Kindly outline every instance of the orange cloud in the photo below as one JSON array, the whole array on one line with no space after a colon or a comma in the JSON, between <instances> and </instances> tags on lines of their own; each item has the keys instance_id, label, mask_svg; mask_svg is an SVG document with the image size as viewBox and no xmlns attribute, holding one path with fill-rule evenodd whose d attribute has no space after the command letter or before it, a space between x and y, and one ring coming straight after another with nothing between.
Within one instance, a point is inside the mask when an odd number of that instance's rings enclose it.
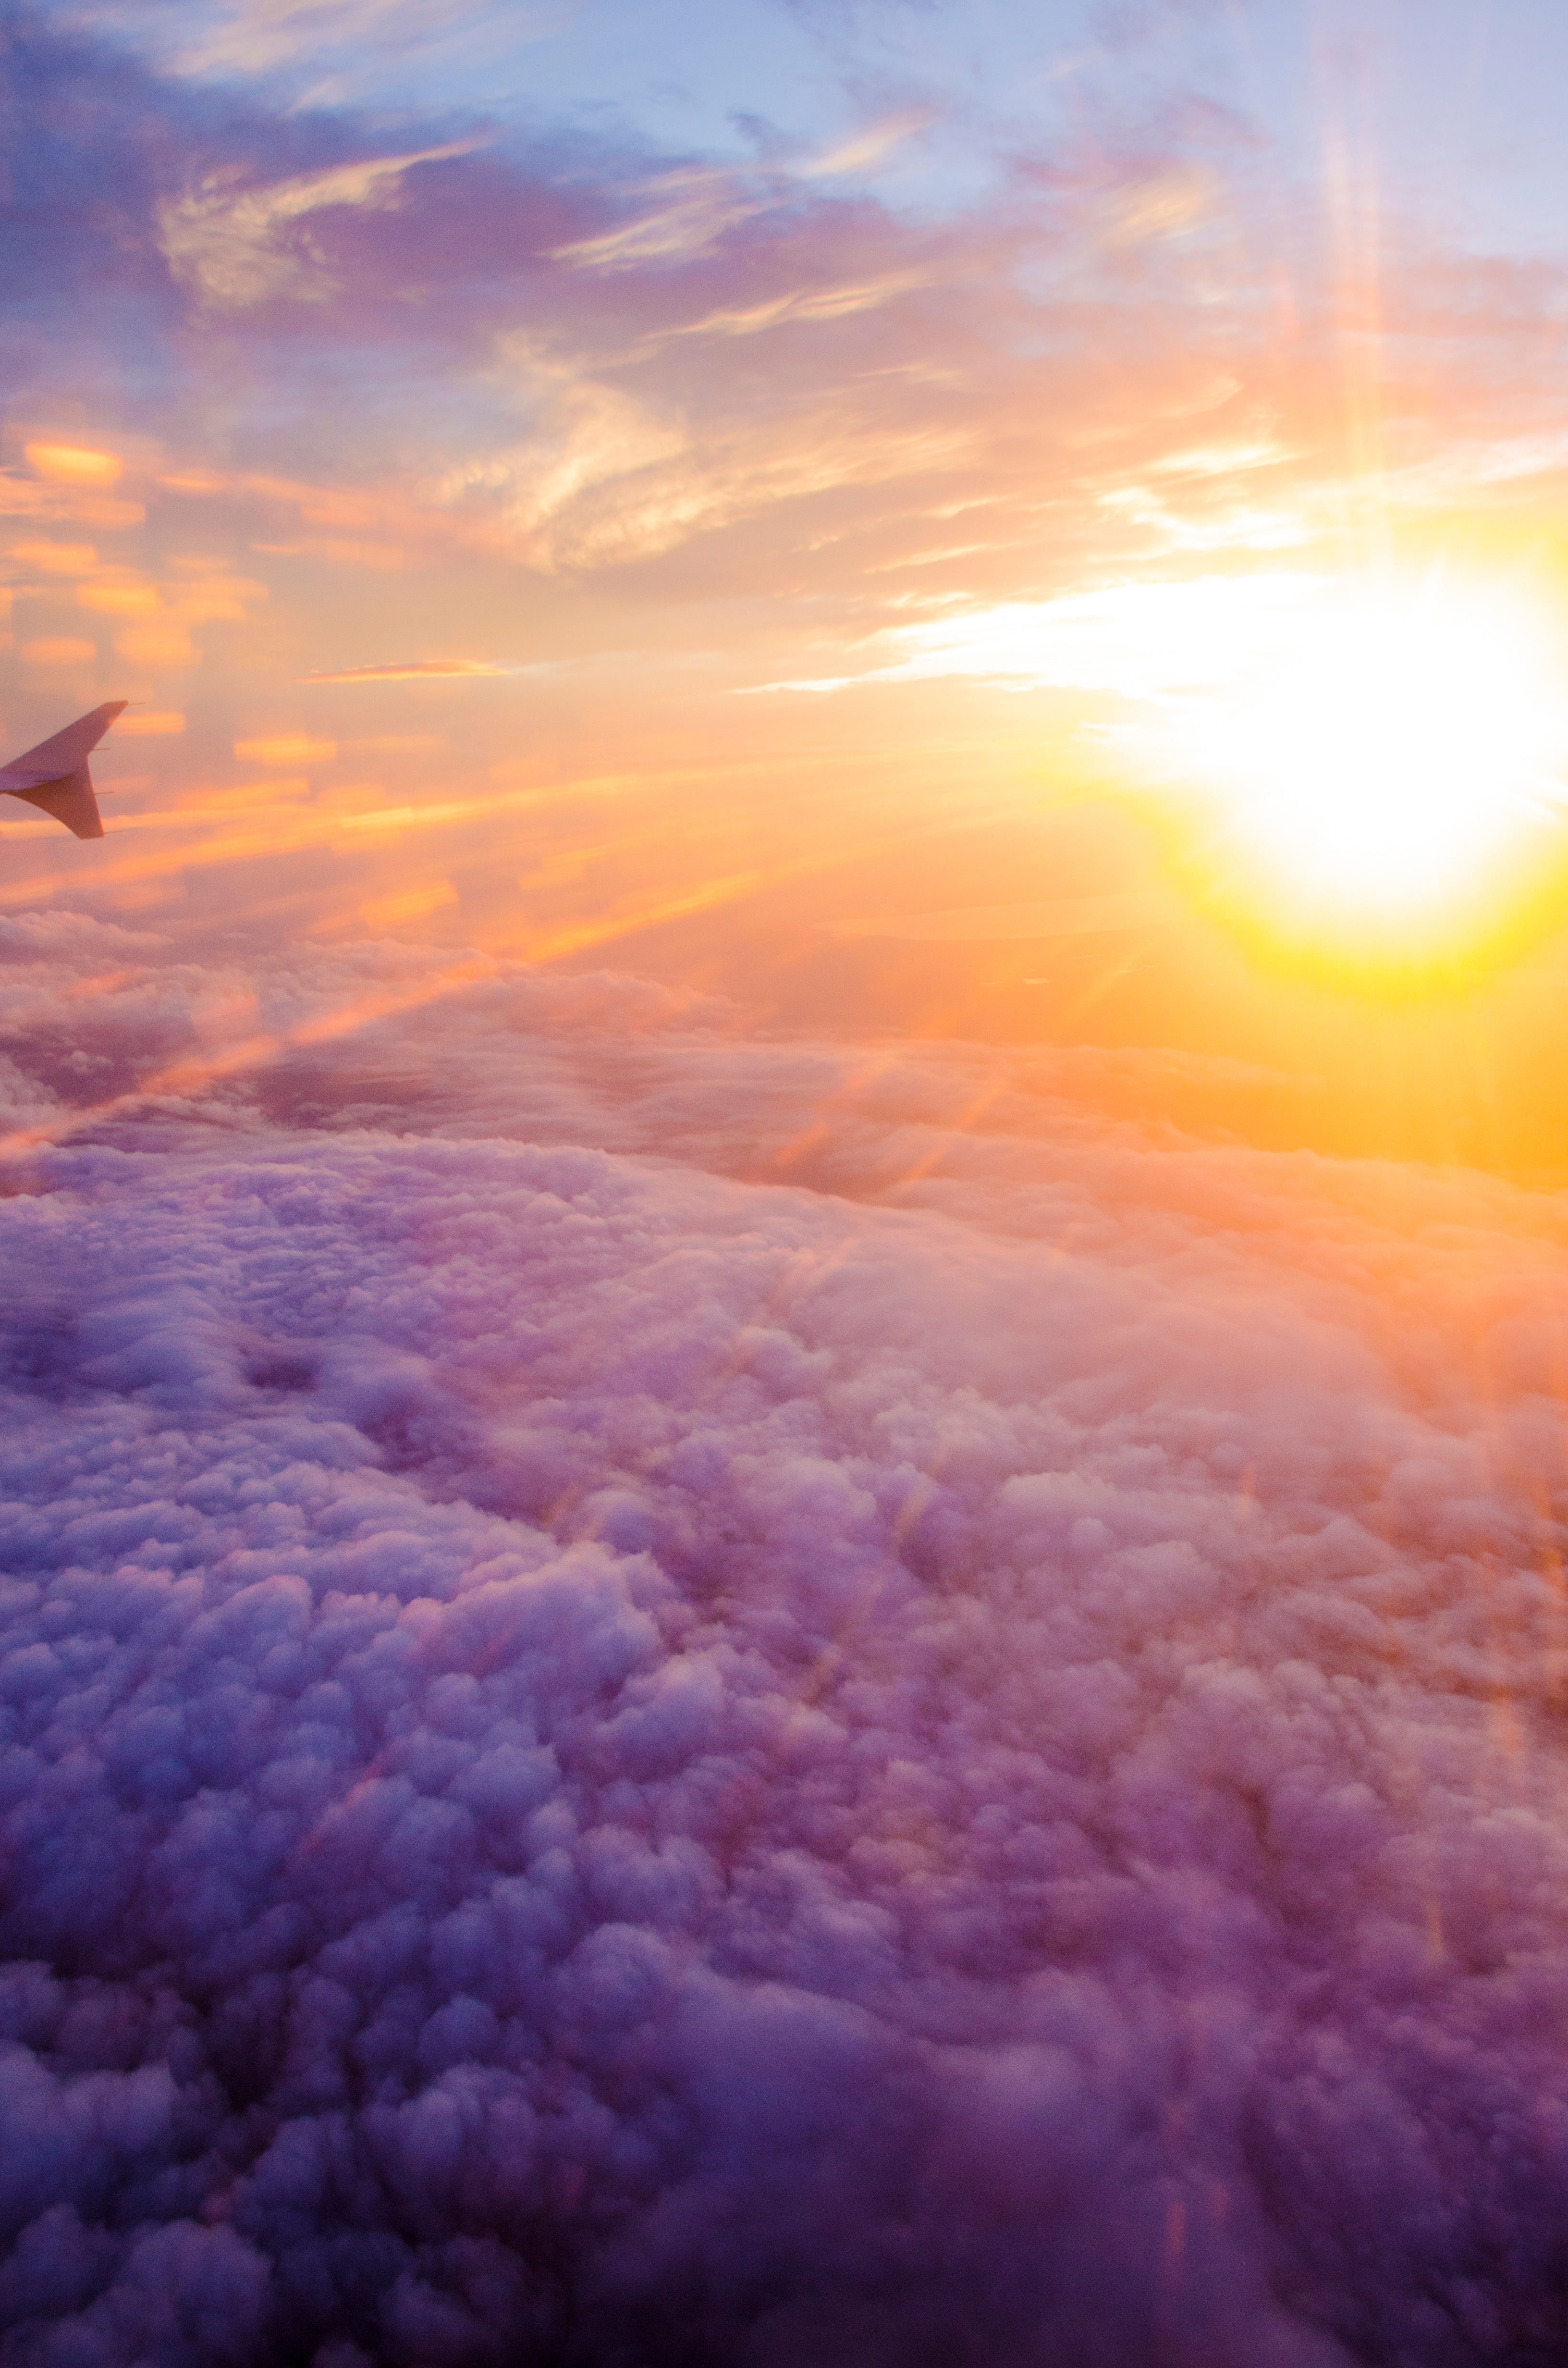
<instances>
[{"instance_id":1,"label":"orange cloud","mask_svg":"<svg viewBox=\"0 0 1568 2368\"><path fill-rule=\"evenodd\" d=\"M96 663L97 654L96 644L89 641L62 637L45 637L28 641L22 644L20 654L25 663L41 668L62 668L85 666Z\"/></svg>"},{"instance_id":2,"label":"orange cloud","mask_svg":"<svg viewBox=\"0 0 1568 2368\"><path fill-rule=\"evenodd\" d=\"M329 762L336 756L336 743L332 740L295 733L233 742L233 754L242 759L269 765L307 765Z\"/></svg>"},{"instance_id":3,"label":"orange cloud","mask_svg":"<svg viewBox=\"0 0 1568 2368\"><path fill-rule=\"evenodd\" d=\"M118 483L124 465L118 454L99 450L50 442L32 442L25 447L26 461L41 476L74 484L107 487Z\"/></svg>"},{"instance_id":4,"label":"orange cloud","mask_svg":"<svg viewBox=\"0 0 1568 2368\"><path fill-rule=\"evenodd\" d=\"M26 565L48 574L62 575L83 575L96 567L98 552L91 545L33 541L12 546L10 555Z\"/></svg>"},{"instance_id":5,"label":"orange cloud","mask_svg":"<svg viewBox=\"0 0 1568 2368\"><path fill-rule=\"evenodd\" d=\"M132 628L116 637L116 649L119 655L132 663L153 666L186 666L191 663L194 654L190 637L182 626L171 623Z\"/></svg>"},{"instance_id":6,"label":"orange cloud","mask_svg":"<svg viewBox=\"0 0 1568 2368\"><path fill-rule=\"evenodd\" d=\"M172 736L183 734L186 728L186 716L182 711L139 711L131 710L123 714L114 728L116 737Z\"/></svg>"},{"instance_id":7,"label":"orange cloud","mask_svg":"<svg viewBox=\"0 0 1568 2368\"><path fill-rule=\"evenodd\" d=\"M438 677L491 677L509 673L513 669L488 661L459 660L412 661L368 666L329 672L313 673L302 677L304 681L339 684Z\"/></svg>"},{"instance_id":8,"label":"orange cloud","mask_svg":"<svg viewBox=\"0 0 1568 2368\"><path fill-rule=\"evenodd\" d=\"M157 588L151 584L132 582L97 582L78 586L76 596L78 605L90 610L111 615L136 617L156 614L162 606Z\"/></svg>"},{"instance_id":9,"label":"orange cloud","mask_svg":"<svg viewBox=\"0 0 1568 2368\"><path fill-rule=\"evenodd\" d=\"M442 879L424 882L359 906L358 918L373 930L391 929L457 904L458 893L449 881Z\"/></svg>"}]
</instances>

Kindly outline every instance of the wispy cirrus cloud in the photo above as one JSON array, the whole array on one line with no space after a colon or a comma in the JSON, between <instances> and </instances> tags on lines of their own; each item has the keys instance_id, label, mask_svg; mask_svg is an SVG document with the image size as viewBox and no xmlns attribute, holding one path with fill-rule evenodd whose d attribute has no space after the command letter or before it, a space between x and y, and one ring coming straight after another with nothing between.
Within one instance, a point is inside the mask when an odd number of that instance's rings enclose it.
<instances>
[{"instance_id":1,"label":"wispy cirrus cloud","mask_svg":"<svg viewBox=\"0 0 1568 2368\"><path fill-rule=\"evenodd\" d=\"M566 382L531 436L508 454L495 454L448 482L447 497L459 501L477 485L489 498L508 547L541 567L586 569L653 558L704 533L814 495L914 480L960 467L969 456L969 434L963 423L890 422L873 403L818 406L754 423L694 423L651 408L616 386L574 379Z\"/></svg>"},{"instance_id":2,"label":"wispy cirrus cloud","mask_svg":"<svg viewBox=\"0 0 1568 2368\"><path fill-rule=\"evenodd\" d=\"M622 225L551 249L551 259L594 271L617 271L641 265L687 262L707 255L722 236L758 216L767 205L767 194L752 189L733 172L687 167L660 176L635 193L653 202Z\"/></svg>"},{"instance_id":3,"label":"wispy cirrus cloud","mask_svg":"<svg viewBox=\"0 0 1568 2368\"><path fill-rule=\"evenodd\" d=\"M415 166L470 154L483 142L472 138L392 156L340 165L262 186L244 186L235 169L221 170L160 209L159 224L163 249L176 276L207 300L227 307L244 307L284 295L322 302L335 284L296 226L328 209L385 207L403 201L403 178Z\"/></svg>"},{"instance_id":4,"label":"wispy cirrus cloud","mask_svg":"<svg viewBox=\"0 0 1568 2368\"><path fill-rule=\"evenodd\" d=\"M121 0L76 0L58 12L74 22L123 34L131 17L139 41L152 48L178 75L204 78L263 75L299 82L318 97L343 96L345 85L363 84L367 54L405 62L417 73L419 63L471 57L477 63L520 43L545 38L571 18L579 0L540 0L507 7L503 20L488 0L455 0L436 24L419 0L139 0L133 11Z\"/></svg>"}]
</instances>

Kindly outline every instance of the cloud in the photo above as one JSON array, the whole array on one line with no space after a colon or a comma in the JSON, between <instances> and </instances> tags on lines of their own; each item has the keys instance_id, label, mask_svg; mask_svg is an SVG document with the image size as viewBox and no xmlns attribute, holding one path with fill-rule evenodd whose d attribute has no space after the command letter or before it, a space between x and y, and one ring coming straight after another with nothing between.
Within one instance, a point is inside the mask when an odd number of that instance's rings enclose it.
<instances>
[{"instance_id":1,"label":"cloud","mask_svg":"<svg viewBox=\"0 0 1568 2368\"><path fill-rule=\"evenodd\" d=\"M904 653L864 674L758 687L781 689L832 689L856 680L904 680L959 675L1029 686L1078 687L1140 700L1237 684L1264 658L1347 598L1346 581L1303 571L1277 569L1241 575L1212 575L1156 582L1127 581L1041 602L1006 604L889 628L871 647Z\"/></svg>"},{"instance_id":2,"label":"cloud","mask_svg":"<svg viewBox=\"0 0 1568 2368\"><path fill-rule=\"evenodd\" d=\"M758 214L767 200L763 193L748 193L737 175L707 168L687 167L661 176L638 193L654 199L651 207L623 225L588 238L576 240L551 250L552 259L592 270L619 270L642 262L671 263L694 259L707 254L722 235Z\"/></svg>"},{"instance_id":3,"label":"cloud","mask_svg":"<svg viewBox=\"0 0 1568 2368\"><path fill-rule=\"evenodd\" d=\"M569 17L574 0L552 6L508 7L504 29L483 0L448 8L437 28L415 0L147 0L134 10L137 39L181 75L232 79L249 75L294 76L318 102L324 87L339 98L345 84L362 85L368 59L429 62L464 51L480 62L506 47L544 37ZM74 22L119 32L127 14L122 0L75 0L68 13Z\"/></svg>"},{"instance_id":4,"label":"cloud","mask_svg":"<svg viewBox=\"0 0 1568 2368\"><path fill-rule=\"evenodd\" d=\"M157 737L177 736L184 734L187 718L182 711L131 711L120 719L118 725L118 734L120 738L147 736Z\"/></svg>"},{"instance_id":5,"label":"cloud","mask_svg":"<svg viewBox=\"0 0 1568 2368\"><path fill-rule=\"evenodd\" d=\"M1154 890L1132 890L1102 894L965 907L859 920L841 927L837 934L847 936L876 935L934 942L1085 935L1153 928L1169 924L1173 909Z\"/></svg>"},{"instance_id":6,"label":"cloud","mask_svg":"<svg viewBox=\"0 0 1568 2368\"><path fill-rule=\"evenodd\" d=\"M14 12L6 80L76 199L17 225L0 343L26 444L126 457L126 492L222 507L248 541L324 603L327 567L414 572L434 550L560 575L622 570L625 598L660 599L672 582L724 598L795 583L879 627L937 608L1037 601L1201 552L1212 566L1299 547L1315 565L1344 529L1346 306L1317 211L1267 145L1200 108L1096 98L1092 128L1057 154L991 157L986 201L901 214L841 173L769 162L740 170L607 131L539 120L480 147L446 120L411 120L390 155L384 119L321 105L291 109L254 81L242 100ZM1381 473L1367 500L1417 524L1455 505L1546 498L1561 462L1548 336L1561 293L1551 268L1456 254L1390 215L1380 236ZM140 526L139 504L80 481L5 476L0 503L29 518ZM273 531L240 513L266 481L359 504L353 532ZM245 12L244 37L299 42L304 19L291 8ZM870 141L915 128L902 108L866 132Z\"/></svg>"},{"instance_id":7,"label":"cloud","mask_svg":"<svg viewBox=\"0 0 1568 2368\"><path fill-rule=\"evenodd\" d=\"M117 454L68 445L34 443L25 447L28 462L40 476L74 484L109 486L117 483L123 470L122 459Z\"/></svg>"},{"instance_id":8,"label":"cloud","mask_svg":"<svg viewBox=\"0 0 1568 2368\"><path fill-rule=\"evenodd\" d=\"M0 923L0 1006L19 1109L78 1117L3 1201L5 1657L4 2315L18 2359L492 2361L518 2355L892 2362L971 2346L991 2361L1143 2362L1161 2343L1222 2365L1549 2357L1554 2336L1567 1930L1558 1819L1564 1223L1558 1200L1493 1182L1159 1140L962 1045L851 1053L725 1037L721 1015L623 979L548 979L496 964L386 1025L329 1032L327 1009L435 985L429 958L386 948L256 962L233 1030L290 1012L314 1048L94 1120L91 1075L146 1069L242 981L131 932L44 914ZM830 1190L739 1179L824 1111Z\"/></svg>"},{"instance_id":9,"label":"cloud","mask_svg":"<svg viewBox=\"0 0 1568 2368\"><path fill-rule=\"evenodd\" d=\"M341 165L258 188L239 185L233 168L210 176L194 189L163 205L158 217L163 247L174 274L209 301L228 307L245 307L285 295L324 302L335 285L315 254L299 243L292 225L329 209L385 207L399 201L403 176L419 165L471 154L478 142L467 140L397 155Z\"/></svg>"},{"instance_id":10,"label":"cloud","mask_svg":"<svg viewBox=\"0 0 1568 2368\"><path fill-rule=\"evenodd\" d=\"M234 742L233 750L236 757L267 765L312 765L331 762L337 754L335 742L323 737L294 734Z\"/></svg>"},{"instance_id":11,"label":"cloud","mask_svg":"<svg viewBox=\"0 0 1568 2368\"><path fill-rule=\"evenodd\" d=\"M816 495L941 474L971 457L964 431L936 426L879 430L873 420L829 409L797 418L782 430L771 424L683 447L676 445L620 468L602 447L574 453L561 477L552 472L539 495L524 496L517 515L524 534L520 551L540 565L588 569L654 557L702 534ZM583 476L574 478L573 462L583 462Z\"/></svg>"},{"instance_id":12,"label":"cloud","mask_svg":"<svg viewBox=\"0 0 1568 2368\"><path fill-rule=\"evenodd\" d=\"M19 654L25 665L43 668L74 668L90 667L97 658L97 646L92 642L75 638L53 636L28 639L21 643Z\"/></svg>"},{"instance_id":13,"label":"cloud","mask_svg":"<svg viewBox=\"0 0 1568 2368\"><path fill-rule=\"evenodd\" d=\"M1123 184L1107 194L1101 204L1102 236L1110 246L1131 245L1173 237L1193 229L1207 214L1221 193L1215 175L1200 165L1180 165L1144 180Z\"/></svg>"},{"instance_id":14,"label":"cloud","mask_svg":"<svg viewBox=\"0 0 1568 2368\"><path fill-rule=\"evenodd\" d=\"M690 407L646 402L621 387L553 369L519 347L517 367L534 379L540 399L525 442L452 473L438 490L454 506L477 494L488 498L505 549L543 569L591 569L655 557L704 533L826 493L927 477L959 469L973 455L962 423L907 420L863 389L826 401L770 402L756 417L692 418ZM736 337L791 320L840 320L891 300L892 290L835 290L818 309L793 293L771 313L708 313L675 336Z\"/></svg>"},{"instance_id":15,"label":"cloud","mask_svg":"<svg viewBox=\"0 0 1568 2368\"><path fill-rule=\"evenodd\" d=\"M834 320L877 308L917 283L913 275L902 275L881 281L806 290L792 290L748 306L721 310L669 331L671 336L728 337L751 336L791 324Z\"/></svg>"},{"instance_id":16,"label":"cloud","mask_svg":"<svg viewBox=\"0 0 1568 2368\"><path fill-rule=\"evenodd\" d=\"M302 678L310 681L336 683L374 682L429 677L454 678L494 676L516 670L485 661L463 659L431 659L376 664L333 671L313 673Z\"/></svg>"},{"instance_id":17,"label":"cloud","mask_svg":"<svg viewBox=\"0 0 1568 2368\"><path fill-rule=\"evenodd\" d=\"M804 178L831 177L862 172L876 165L914 135L928 128L936 120L936 110L929 108L907 109L872 123L797 169Z\"/></svg>"}]
</instances>

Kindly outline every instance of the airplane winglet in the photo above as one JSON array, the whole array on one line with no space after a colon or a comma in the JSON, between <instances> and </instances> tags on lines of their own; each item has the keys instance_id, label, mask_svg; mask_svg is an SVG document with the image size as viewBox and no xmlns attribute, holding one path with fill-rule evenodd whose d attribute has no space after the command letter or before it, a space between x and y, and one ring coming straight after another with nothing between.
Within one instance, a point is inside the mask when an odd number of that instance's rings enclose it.
<instances>
[{"instance_id":1,"label":"airplane winglet","mask_svg":"<svg viewBox=\"0 0 1568 2368\"><path fill-rule=\"evenodd\" d=\"M129 702L122 700L104 703L28 751L0 771L0 793L16 796L58 820L80 838L99 838L105 835L90 775L87 757Z\"/></svg>"}]
</instances>

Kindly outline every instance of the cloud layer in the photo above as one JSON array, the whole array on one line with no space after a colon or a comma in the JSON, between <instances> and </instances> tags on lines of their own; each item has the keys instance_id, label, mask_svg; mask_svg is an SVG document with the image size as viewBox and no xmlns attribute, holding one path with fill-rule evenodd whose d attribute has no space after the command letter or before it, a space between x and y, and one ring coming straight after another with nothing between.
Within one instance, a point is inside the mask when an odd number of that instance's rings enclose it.
<instances>
[{"instance_id":1,"label":"cloud layer","mask_svg":"<svg viewBox=\"0 0 1568 2368\"><path fill-rule=\"evenodd\" d=\"M1562 2349L1568 2090L1557 2042L1568 1984L1557 1725L1567 1636L1561 1577L1563 1211L1500 1185L1162 1141L964 1047L886 1059L725 1039L722 1018L626 983L492 974L437 995L428 958L369 950L278 968L259 1020L293 1012L295 1052L173 1098L128 1047L223 1027L222 985L123 932L28 920L6 925L14 1111L34 1140L0 1209L6 1332L5 1482L5 2321L16 2362L354 2361L1200 2362L1547 2362ZM374 975L409 998L397 1025L334 1039L322 1013ZM74 987L82 1064L51 1067L22 1022ZM825 1109L838 1190L738 1180L806 1160ZM110 1105L84 1079L137 1063L159 1093Z\"/></svg>"}]
</instances>

